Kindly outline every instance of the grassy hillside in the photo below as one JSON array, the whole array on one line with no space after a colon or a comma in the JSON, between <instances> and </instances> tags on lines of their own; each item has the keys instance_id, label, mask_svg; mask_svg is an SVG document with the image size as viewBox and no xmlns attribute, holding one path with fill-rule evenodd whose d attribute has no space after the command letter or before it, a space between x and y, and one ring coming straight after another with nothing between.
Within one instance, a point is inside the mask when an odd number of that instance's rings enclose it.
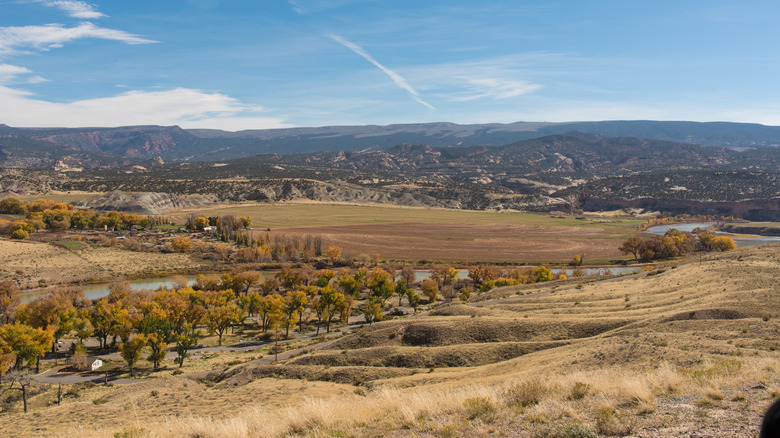
<instances>
[{"instance_id":1,"label":"grassy hillside","mask_svg":"<svg viewBox=\"0 0 780 438\"><path fill-rule=\"evenodd\" d=\"M429 313L378 323L345 336L324 348L272 365L241 364L196 380L164 372L136 384L78 389L79 397L67 399L61 406L51 406L52 390L35 397L31 414L12 413L0 416L0 428L14 436L53 435L166 437L345 436L588 436L588 430L601 436L755 436L764 409L780 394L778 367L780 340L780 293L775 276L780 266L780 245L741 249L663 266L647 275L587 283L573 282L504 288L473 298L473 303L444 306Z\"/></svg>"}]
</instances>

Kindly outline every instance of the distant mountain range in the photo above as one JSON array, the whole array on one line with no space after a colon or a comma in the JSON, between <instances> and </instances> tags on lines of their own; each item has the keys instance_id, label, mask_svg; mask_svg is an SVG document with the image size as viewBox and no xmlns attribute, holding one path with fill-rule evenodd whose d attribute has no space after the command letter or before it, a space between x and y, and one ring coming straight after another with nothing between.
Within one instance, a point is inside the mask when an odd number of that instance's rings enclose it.
<instances>
[{"instance_id":1,"label":"distant mountain range","mask_svg":"<svg viewBox=\"0 0 780 438\"><path fill-rule=\"evenodd\" d=\"M605 121L599 122L485 124L461 125L450 123L434 123L379 126L343 126L262 130L250 130L235 132L199 129L184 130L178 127L142 126L107 128L16 128L0 124L0 165L7 167L51 167L63 158L83 167L136 163L156 157L169 161L220 161L262 154L297 154L330 151L376 151L402 144L422 144L433 147L495 147L530 139L576 131L613 137L630 137L735 149L772 148L780 146L780 127L751 124L718 122Z\"/></svg>"}]
</instances>

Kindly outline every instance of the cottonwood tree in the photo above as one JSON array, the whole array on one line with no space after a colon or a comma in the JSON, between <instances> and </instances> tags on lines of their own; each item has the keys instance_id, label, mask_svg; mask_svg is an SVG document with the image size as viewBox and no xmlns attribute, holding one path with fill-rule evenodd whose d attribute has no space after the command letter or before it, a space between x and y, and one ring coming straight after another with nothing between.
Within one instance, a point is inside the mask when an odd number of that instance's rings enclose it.
<instances>
[{"instance_id":1,"label":"cottonwood tree","mask_svg":"<svg viewBox=\"0 0 780 438\"><path fill-rule=\"evenodd\" d=\"M184 329L181 334L175 335L174 340L175 344L174 349L178 355L173 361L178 364L180 368L182 367L185 359L190 356L189 351L190 350L197 345L199 338L198 334L190 324L186 324Z\"/></svg>"},{"instance_id":2,"label":"cottonwood tree","mask_svg":"<svg viewBox=\"0 0 780 438\"><path fill-rule=\"evenodd\" d=\"M366 286L369 288L371 297L375 297L380 300L383 307L388 299L394 294L396 285L391 279L391 274L387 271L378 267L372 270Z\"/></svg>"},{"instance_id":3,"label":"cottonwood tree","mask_svg":"<svg viewBox=\"0 0 780 438\"><path fill-rule=\"evenodd\" d=\"M296 321L300 321L299 331L302 332L303 318L302 313L308 303L308 298L306 293L302 291L292 291L287 293L284 299L284 308L286 316L285 323L285 337L289 337L289 331L290 325L295 323Z\"/></svg>"},{"instance_id":4,"label":"cottonwood tree","mask_svg":"<svg viewBox=\"0 0 780 438\"><path fill-rule=\"evenodd\" d=\"M251 286L258 283L261 279L261 275L260 272L254 271L246 271L235 274L232 279L233 288L237 291L239 295L243 294L247 294Z\"/></svg>"},{"instance_id":5,"label":"cottonwood tree","mask_svg":"<svg viewBox=\"0 0 780 438\"><path fill-rule=\"evenodd\" d=\"M411 288L407 290L407 299L409 303L409 304L413 309L416 314L416 312L419 306L421 299L419 295L415 290Z\"/></svg>"},{"instance_id":6,"label":"cottonwood tree","mask_svg":"<svg viewBox=\"0 0 780 438\"><path fill-rule=\"evenodd\" d=\"M40 329L53 328L53 340L51 346L51 352L55 351L56 342L72 330L72 323L77 315L76 310L71 300L64 293L54 293L37 299L29 303L23 304L17 307L17 317L19 321Z\"/></svg>"},{"instance_id":7,"label":"cottonwood tree","mask_svg":"<svg viewBox=\"0 0 780 438\"><path fill-rule=\"evenodd\" d=\"M14 369L20 370L26 366L28 367L37 362L40 357L44 356L52 344L53 334L53 328L47 329L34 328L28 325L17 322L17 323L0 326L0 340L6 344L5 350L9 349L15 358L14 365Z\"/></svg>"},{"instance_id":8,"label":"cottonwood tree","mask_svg":"<svg viewBox=\"0 0 780 438\"><path fill-rule=\"evenodd\" d=\"M326 325L326 332L330 333L330 325L332 320L336 313L336 310L344 299L344 295L332 287L326 287L321 289L318 302L317 302L318 312L322 314L321 319L325 321Z\"/></svg>"},{"instance_id":9,"label":"cottonwood tree","mask_svg":"<svg viewBox=\"0 0 780 438\"><path fill-rule=\"evenodd\" d=\"M218 334L218 345L221 346L223 335L227 329L233 325L241 322L244 318L244 311L234 302L230 299L225 298L221 298L214 301L208 308L206 314L206 324L210 334Z\"/></svg>"},{"instance_id":10,"label":"cottonwood tree","mask_svg":"<svg viewBox=\"0 0 780 438\"><path fill-rule=\"evenodd\" d=\"M366 321L370 324L376 321L380 321L384 316L383 312L384 308L382 301L375 297L370 297L364 308L363 314Z\"/></svg>"},{"instance_id":11,"label":"cottonwood tree","mask_svg":"<svg viewBox=\"0 0 780 438\"><path fill-rule=\"evenodd\" d=\"M429 302L432 303L436 300L439 290L438 284L435 280L431 279L424 279L421 285L421 289L423 293L428 299Z\"/></svg>"},{"instance_id":12,"label":"cottonwood tree","mask_svg":"<svg viewBox=\"0 0 780 438\"><path fill-rule=\"evenodd\" d=\"M119 345L119 352L128 365L131 377L135 378L134 370L135 364L141 357L143 348L146 346L147 338L144 334L137 334L129 339L128 341Z\"/></svg>"},{"instance_id":13,"label":"cottonwood tree","mask_svg":"<svg viewBox=\"0 0 780 438\"><path fill-rule=\"evenodd\" d=\"M262 298L258 310L260 317L262 331L267 331L271 326L274 321L282 319L285 313L284 310L284 299L278 294L274 294Z\"/></svg>"},{"instance_id":14,"label":"cottonwood tree","mask_svg":"<svg viewBox=\"0 0 780 438\"><path fill-rule=\"evenodd\" d=\"M331 264L335 264L336 263L340 260L343 249L341 247L335 246L329 246L326 253L329 260L330 260Z\"/></svg>"},{"instance_id":15,"label":"cottonwood tree","mask_svg":"<svg viewBox=\"0 0 780 438\"><path fill-rule=\"evenodd\" d=\"M15 318L15 309L20 303L20 291L18 286L15 281L9 280L0 281L0 316L4 323L9 323Z\"/></svg>"},{"instance_id":16,"label":"cottonwood tree","mask_svg":"<svg viewBox=\"0 0 780 438\"><path fill-rule=\"evenodd\" d=\"M402 300L407 294L409 289L407 286L407 278L400 278L396 283L395 290L395 294L399 297L398 306L401 306Z\"/></svg>"}]
</instances>

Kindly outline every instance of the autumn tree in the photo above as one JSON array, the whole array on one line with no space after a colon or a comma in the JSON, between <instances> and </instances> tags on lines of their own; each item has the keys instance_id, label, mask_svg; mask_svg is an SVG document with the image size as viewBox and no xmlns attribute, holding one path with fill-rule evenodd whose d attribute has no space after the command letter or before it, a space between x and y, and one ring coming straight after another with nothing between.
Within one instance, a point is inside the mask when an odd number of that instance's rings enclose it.
<instances>
[{"instance_id":1,"label":"autumn tree","mask_svg":"<svg viewBox=\"0 0 780 438\"><path fill-rule=\"evenodd\" d=\"M371 324L376 321L380 321L384 316L383 312L384 308L382 304L381 300L376 297L370 297L364 308L363 314L365 319L367 323Z\"/></svg>"},{"instance_id":2,"label":"autumn tree","mask_svg":"<svg viewBox=\"0 0 780 438\"><path fill-rule=\"evenodd\" d=\"M72 323L76 316L76 310L68 296L62 293L55 292L17 307L17 317L20 321L29 325L35 328L43 329L52 328L53 340L51 347L52 352L54 352L56 341L60 339L71 331L72 327Z\"/></svg>"},{"instance_id":3,"label":"autumn tree","mask_svg":"<svg viewBox=\"0 0 780 438\"><path fill-rule=\"evenodd\" d=\"M329 246L327 250L327 256L331 263L332 264L334 264L340 260L342 252L343 251L341 247L335 246Z\"/></svg>"},{"instance_id":4,"label":"autumn tree","mask_svg":"<svg viewBox=\"0 0 780 438\"><path fill-rule=\"evenodd\" d=\"M53 328L49 329L34 328L28 325L17 322L17 323L0 326L0 339L5 345L4 349L9 349L15 358L14 369L20 370L25 366L30 366L38 361L52 345L53 335Z\"/></svg>"},{"instance_id":5,"label":"autumn tree","mask_svg":"<svg viewBox=\"0 0 780 438\"><path fill-rule=\"evenodd\" d=\"M193 224L194 229L199 230L203 230L204 228L209 226L209 219L203 216L199 216L194 219Z\"/></svg>"},{"instance_id":6,"label":"autumn tree","mask_svg":"<svg viewBox=\"0 0 780 438\"><path fill-rule=\"evenodd\" d=\"M0 316L4 323L9 323L15 318L15 309L20 303L20 291L16 283L11 280L0 281Z\"/></svg>"},{"instance_id":7,"label":"autumn tree","mask_svg":"<svg viewBox=\"0 0 780 438\"><path fill-rule=\"evenodd\" d=\"M252 223L252 218L248 216L242 216L239 218L239 222L244 229L248 228Z\"/></svg>"},{"instance_id":8,"label":"autumn tree","mask_svg":"<svg viewBox=\"0 0 780 438\"><path fill-rule=\"evenodd\" d=\"M134 369L135 365L141 357L143 348L146 346L147 340L146 336L142 334L137 334L129 339L128 341L119 345L119 352L128 365L131 377L135 378Z\"/></svg>"},{"instance_id":9,"label":"autumn tree","mask_svg":"<svg viewBox=\"0 0 780 438\"><path fill-rule=\"evenodd\" d=\"M345 269L339 273L337 278L336 283L345 295L351 296L355 298L359 297L363 286L363 282L359 279L357 275L353 276Z\"/></svg>"},{"instance_id":10,"label":"autumn tree","mask_svg":"<svg viewBox=\"0 0 780 438\"><path fill-rule=\"evenodd\" d=\"M199 338L198 334L190 324L186 324L182 332L174 337L175 346L173 350L177 352L177 356L174 360L175 363L182 367L185 359L190 356L189 351L190 350L197 345Z\"/></svg>"},{"instance_id":11,"label":"autumn tree","mask_svg":"<svg viewBox=\"0 0 780 438\"><path fill-rule=\"evenodd\" d=\"M396 284L392 281L390 272L376 266L371 272L367 285L370 291L370 296L378 298L381 302L383 307L388 299L395 293Z\"/></svg>"},{"instance_id":12,"label":"autumn tree","mask_svg":"<svg viewBox=\"0 0 780 438\"><path fill-rule=\"evenodd\" d=\"M321 319L325 321L326 325L326 331L330 333L330 325L332 320L335 315L340 302L344 300L344 295L331 287L322 288L317 303L318 310L321 314Z\"/></svg>"},{"instance_id":13,"label":"autumn tree","mask_svg":"<svg viewBox=\"0 0 780 438\"><path fill-rule=\"evenodd\" d=\"M401 269L401 277L406 280L406 286L410 287L415 284L416 280L416 272L413 266L406 264Z\"/></svg>"},{"instance_id":14,"label":"autumn tree","mask_svg":"<svg viewBox=\"0 0 780 438\"><path fill-rule=\"evenodd\" d=\"M237 273L232 277L232 282L234 290L236 290L238 294L247 294L251 286L252 286L260 282L261 278L261 273L256 271L247 271L243 272Z\"/></svg>"},{"instance_id":15,"label":"autumn tree","mask_svg":"<svg viewBox=\"0 0 780 438\"><path fill-rule=\"evenodd\" d=\"M303 318L302 313L308 303L308 298L306 293L302 291L292 291L287 293L284 299L284 309L286 314L285 325L286 323L285 332L285 337L289 337L289 326L297 321L300 321L299 331L302 332Z\"/></svg>"},{"instance_id":16,"label":"autumn tree","mask_svg":"<svg viewBox=\"0 0 780 438\"><path fill-rule=\"evenodd\" d=\"M434 280L429 278L422 281L421 286L420 286L423 293L428 299L430 303L434 303L436 299L439 291L438 283Z\"/></svg>"},{"instance_id":17,"label":"autumn tree","mask_svg":"<svg viewBox=\"0 0 780 438\"><path fill-rule=\"evenodd\" d=\"M222 346L222 338L225 331L233 325L241 322L244 318L244 312L234 301L234 294L230 291L212 293L207 300L206 309L207 307L205 318L207 327L210 333L218 335L218 345Z\"/></svg>"},{"instance_id":18,"label":"autumn tree","mask_svg":"<svg viewBox=\"0 0 780 438\"><path fill-rule=\"evenodd\" d=\"M171 243L171 249L178 253L182 253L190 251L193 247L193 243L189 237L179 237L174 239Z\"/></svg>"},{"instance_id":19,"label":"autumn tree","mask_svg":"<svg viewBox=\"0 0 780 438\"><path fill-rule=\"evenodd\" d=\"M276 320L281 320L285 314L284 309L284 299L278 294L274 294L263 297L261 300L259 307L259 312L261 324L261 328L264 332L268 330Z\"/></svg>"},{"instance_id":20,"label":"autumn tree","mask_svg":"<svg viewBox=\"0 0 780 438\"><path fill-rule=\"evenodd\" d=\"M419 306L421 299L419 295L414 289L410 288L408 289L407 290L407 299L409 303L410 307L412 307L415 313L416 313L417 309Z\"/></svg>"},{"instance_id":21,"label":"autumn tree","mask_svg":"<svg viewBox=\"0 0 780 438\"><path fill-rule=\"evenodd\" d=\"M402 300L407 294L409 289L407 286L407 278L401 278L396 282L395 289L395 294L399 297L398 306L401 306Z\"/></svg>"},{"instance_id":22,"label":"autumn tree","mask_svg":"<svg viewBox=\"0 0 780 438\"><path fill-rule=\"evenodd\" d=\"M533 275L536 282L541 282L552 281L553 277L552 271L548 268L544 266L539 266L533 271Z\"/></svg>"}]
</instances>

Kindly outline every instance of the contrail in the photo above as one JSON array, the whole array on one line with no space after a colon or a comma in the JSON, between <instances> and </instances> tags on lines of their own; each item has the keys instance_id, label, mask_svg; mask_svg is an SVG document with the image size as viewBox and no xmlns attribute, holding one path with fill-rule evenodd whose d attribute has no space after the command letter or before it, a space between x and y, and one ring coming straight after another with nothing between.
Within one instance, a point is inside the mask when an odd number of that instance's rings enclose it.
<instances>
[{"instance_id":1,"label":"contrail","mask_svg":"<svg viewBox=\"0 0 780 438\"><path fill-rule=\"evenodd\" d=\"M415 100L430 109L435 110L435 107L434 107L422 99L419 94L411 85L407 83L405 79L395 72L386 67L380 63L359 46L340 36L334 34L330 34L329 37L356 53L380 69L390 77L394 81L396 85L410 93Z\"/></svg>"}]
</instances>

